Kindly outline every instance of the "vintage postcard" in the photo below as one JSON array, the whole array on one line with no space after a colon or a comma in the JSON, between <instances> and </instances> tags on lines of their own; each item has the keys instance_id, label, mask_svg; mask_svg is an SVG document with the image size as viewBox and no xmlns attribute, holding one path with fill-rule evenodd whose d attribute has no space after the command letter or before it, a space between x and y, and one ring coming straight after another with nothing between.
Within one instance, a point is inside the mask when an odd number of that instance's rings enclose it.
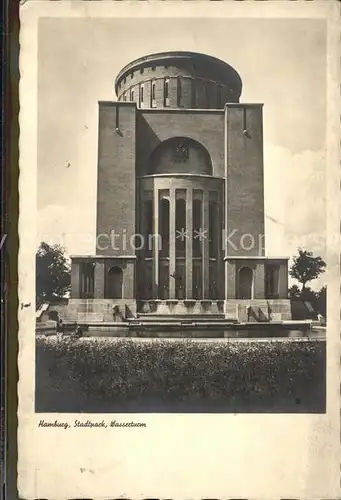
<instances>
[{"instance_id":1,"label":"vintage postcard","mask_svg":"<svg viewBox=\"0 0 341 500\"><path fill-rule=\"evenodd\" d=\"M340 498L340 148L340 6L334 1L207 2L135 2L27 1L20 7L20 160L19 277L18 490L22 499L197 499L212 498L299 499Z\"/></svg>"}]
</instances>

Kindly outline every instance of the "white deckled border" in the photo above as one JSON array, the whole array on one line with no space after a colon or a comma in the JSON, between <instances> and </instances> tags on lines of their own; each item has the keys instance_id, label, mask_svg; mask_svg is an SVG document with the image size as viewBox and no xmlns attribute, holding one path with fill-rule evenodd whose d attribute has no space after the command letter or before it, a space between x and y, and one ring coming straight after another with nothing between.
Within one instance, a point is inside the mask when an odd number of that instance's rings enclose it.
<instances>
[{"instance_id":1,"label":"white deckled border","mask_svg":"<svg viewBox=\"0 0 341 500\"><path fill-rule=\"evenodd\" d=\"M266 2L182 2L181 10L177 1L119 2L73 2L28 1L21 7L20 60L20 139L19 302L35 304L35 276L37 173L37 27L39 17L165 17L211 18L232 17L264 17L326 18L328 25L328 178L327 186L328 278L328 335L327 348L328 368L327 415L137 415L136 419L147 422L147 428L130 430L76 429L69 431L37 428L37 423L49 415L34 414L35 330L35 316L33 308L19 309L19 376L18 485L20 497L25 499L112 498L172 498L176 499L231 498L298 498L340 498L340 218L340 114L340 67L339 63L340 21L339 6L337 1L289 2L283 0ZM75 415L54 415L62 421L74 422ZM121 420L131 420L131 416L120 415Z\"/></svg>"}]
</instances>

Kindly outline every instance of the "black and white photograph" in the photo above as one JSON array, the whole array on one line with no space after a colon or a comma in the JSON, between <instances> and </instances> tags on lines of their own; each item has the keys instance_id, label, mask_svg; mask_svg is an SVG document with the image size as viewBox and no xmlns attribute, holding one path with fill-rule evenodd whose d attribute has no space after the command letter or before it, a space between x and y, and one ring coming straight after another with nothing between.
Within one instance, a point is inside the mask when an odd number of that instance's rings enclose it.
<instances>
[{"instance_id":1,"label":"black and white photograph","mask_svg":"<svg viewBox=\"0 0 341 500\"><path fill-rule=\"evenodd\" d=\"M325 363L326 321L325 203L326 29L320 21L275 20L213 21L214 39L204 28L204 19L192 23L148 20L129 21L129 30L137 34L129 40L125 36L127 20L42 19L38 31L38 242L36 266L36 331L37 337L36 410L42 412L279 412L325 412ZM245 43L240 43L239 32L249 33ZM151 45L161 51L151 53Z\"/></svg>"},{"instance_id":2,"label":"black and white photograph","mask_svg":"<svg viewBox=\"0 0 341 500\"><path fill-rule=\"evenodd\" d=\"M295 7L286 15L245 15L252 2L240 2L240 15L219 14L215 5L205 13L204 2L194 2L182 12L157 2L125 11L123 3L105 16L106 3L76 2L58 13L57 7L32 8L37 18L34 42L23 31L22 42L35 56L34 68L27 62L22 74L36 83L30 109L35 109L34 132L28 133L29 110L21 111L34 154L22 157L21 191L26 189L36 215L22 219L22 241L30 234L30 251L21 243L23 257L32 256L29 291L21 294L19 316L29 318L23 339L22 364L26 350L24 340L32 334L34 363L29 370L34 390L21 406L33 409L37 436L53 434L56 447L60 436L81 432L72 429L98 427L144 426L158 418L188 419L196 428L196 418L217 419L259 419L252 432L245 420L244 435L261 430L268 433L283 420L283 441L289 428L294 430L288 442L312 447L308 433L316 431L328 414L328 381L337 362L337 347L329 332L337 319L330 294L339 269L334 257L338 252L334 236L336 211L330 206L332 151L328 124L331 116L331 57L328 9L300 11ZM250 460L261 453L262 437L249 437ZM296 490L300 499L309 490L302 482L298 488L282 490L284 496ZM284 476L293 478L300 451ZM210 498L207 488L196 495L189 489L192 498ZM49 492L47 478L40 478L40 492ZM146 487L144 497L162 494ZM23 290L28 279L23 263ZM238 491L232 490L228 494L240 499ZM334 491L332 480L325 491Z\"/></svg>"}]
</instances>

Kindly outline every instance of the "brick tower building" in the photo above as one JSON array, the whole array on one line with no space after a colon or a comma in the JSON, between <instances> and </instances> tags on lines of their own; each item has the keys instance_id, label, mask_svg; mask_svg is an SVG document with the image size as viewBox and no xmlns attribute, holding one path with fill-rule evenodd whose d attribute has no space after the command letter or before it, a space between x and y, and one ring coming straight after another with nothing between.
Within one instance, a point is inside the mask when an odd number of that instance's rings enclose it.
<instances>
[{"instance_id":1,"label":"brick tower building","mask_svg":"<svg viewBox=\"0 0 341 500\"><path fill-rule=\"evenodd\" d=\"M264 225L262 104L241 104L239 100L242 89L242 79L231 66L213 57L192 52L166 52L139 58L123 68L114 82L118 101L99 102L97 217L97 233L96 256L72 256L72 287L68 314L79 321L113 321L113 315L127 318L142 314L201 314L206 315L221 314L228 318L248 319L290 319L290 305L288 298L288 259L265 257Z\"/></svg>"}]
</instances>

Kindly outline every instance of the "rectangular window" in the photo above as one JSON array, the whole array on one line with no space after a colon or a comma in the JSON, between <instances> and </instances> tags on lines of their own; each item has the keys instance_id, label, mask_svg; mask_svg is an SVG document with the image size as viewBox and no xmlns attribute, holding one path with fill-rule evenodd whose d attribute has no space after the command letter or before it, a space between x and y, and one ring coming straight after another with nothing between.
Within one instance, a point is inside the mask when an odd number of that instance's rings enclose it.
<instances>
[{"instance_id":1,"label":"rectangular window","mask_svg":"<svg viewBox=\"0 0 341 500\"><path fill-rule=\"evenodd\" d=\"M192 108L196 108L196 103L197 99L196 98L196 83L193 79L192 81Z\"/></svg>"},{"instance_id":2,"label":"rectangular window","mask_svg":"<svg viewBox=\"0 0 341 500\"><path fill-rule=\"evenodd\" d=\"M94 264L89 262L82 262L80 266L80 298L91 299L94 297Z\"/></svg>"},{"instance_id":3,"label":"rectangular window","mask_svg":"<svg viewBox=\"0 0 341 500\"><path fill-rule=\"evenodd\" d=\"M156 86L156 82L154 81L152 81L151 86L151 107L156 107L156 92L155 88Z\"/></svg>"},{"instance_id":4,"label":"rectangular window","mask_svg":"<svg viewBox=\"0 0 341 500\"><path fill-rule=\"evenodd\" d=\"M169 78L166 78L164 81L164 104L165 106L169 106Z\"/></svg>"},{"instance_id":5,"label":"rectangular window","mask_svg":"<svg viewBox=\"0 0 341 500\"><path fill-rule=\"evenodd\" d=\"M140 86L140 95L139 93L140 101L140 107L142 107L144 102L144 86L142 83Z\"/></svg>"},{"instance_id":6,"label":"rectangular window","mask_svg":"<svg viewBox=\"0 0 341 500\"><path fill-rule=\"evenodd\" d=\"M179 108L182 104L182 92L181 79L182 78L178 77L177 82L177 102Z\"/></svg>"},{"instance_id":7,"label":"rectangular window","mask_svg":"<svg viewBox=\"0 0 341 500\"><path fill-rule=\"evenodd\" d=\"M131 89L130 94L130 100L133 101L134 101L135 94L134 93L134 89Z\"/></svg>"},{"instance_id":8,"label":"rectangular window","mask_svg":"<svg viewBox=\"0 0 341 500\"><path fill-rule=\"evenodd\" d=\"M123 95L123 101L126 102L127 100L127 96L125 92Z\"/></svg>"}]
</instances>

